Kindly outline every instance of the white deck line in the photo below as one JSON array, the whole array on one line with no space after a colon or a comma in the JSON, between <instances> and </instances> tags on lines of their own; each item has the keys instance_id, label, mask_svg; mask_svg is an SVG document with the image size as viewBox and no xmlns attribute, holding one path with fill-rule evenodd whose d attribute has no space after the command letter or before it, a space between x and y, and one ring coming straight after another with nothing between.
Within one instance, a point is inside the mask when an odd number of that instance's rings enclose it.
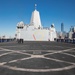
<instances>
[{"instance_id":1,"label":"white deck line","mask_svg":"<svg viewBox=\"0 0 75 75\"><path fill-rule=\"evenodd\" d=\"M13 67L6 65L2 65L1 67L7 68L12 70L21 71L34 72L52 72L63 71L68 70L74 68L75 68L75 65L71 65L66 67L59 68L49 69L33 69L21 68Z\"/></svg>"}]
</instances>

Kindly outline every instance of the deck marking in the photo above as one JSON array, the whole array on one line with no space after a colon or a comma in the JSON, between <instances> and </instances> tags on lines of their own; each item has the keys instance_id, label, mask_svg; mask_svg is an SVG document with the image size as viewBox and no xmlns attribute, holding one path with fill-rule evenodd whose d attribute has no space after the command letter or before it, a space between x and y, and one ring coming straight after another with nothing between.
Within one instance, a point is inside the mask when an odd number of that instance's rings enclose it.
<instances>
[{"instance_id":1,"label":"deck marking","mask_svg":"<svg viewBox=\"0 0 75 75\"><path fill-rule=\"evenodd\" d=\"M45 50L41 50L41 52L52 52L50 53L48 53L40 55L36 55L23 52L23 50L21 51L18 50L18 51L8 49L2 48L0 46L0 50L1 49L4 51L9 51L11 52L1 54L0 57L6 55L13 53L16 53L23 54L31 56L29 57L18 59L12 60L8 62L2 62L0 63L0 67L8 68L9 69L13 70L22 71L35 72L50 72L54 71L52 72L61 71L69 70L75 68L75 63L66 61L59 59L61 60L48 57L44 57L47 55L55 54L58 53L63 54L74 57L75 59L75 55L67 53L64 52L69 52L73 50L74 49L75 49L75 48L72 48L63 50L56 51L55 49L55 51L51 50L51 51L50 50L46 50L46 51ZM33 58L41 58L54 61L59 62L70 64L70 66L69 66L58 68L44 69L35 69L31 68L33 69L27 68L20 68L16 66L10 66L6 64L9 63L7 64L11 63L15 63L16 62L26 60L24 61L29 60ZM27 51L29 52L33 51L35 50L29 50L31 51ZM28 50L24 50L26 51ZM37 49L37 51L38 51L38 50Z\"/></svg>"}]
</instances>

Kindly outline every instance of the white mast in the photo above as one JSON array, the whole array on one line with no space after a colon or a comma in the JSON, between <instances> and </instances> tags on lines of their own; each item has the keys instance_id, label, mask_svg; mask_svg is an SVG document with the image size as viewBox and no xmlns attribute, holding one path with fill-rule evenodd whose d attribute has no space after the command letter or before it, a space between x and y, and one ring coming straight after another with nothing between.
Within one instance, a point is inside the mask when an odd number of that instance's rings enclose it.
<instances>
[{"instance_id":1,"label":"white mast","mask_svg":"<svg viewBox=\"0 0 75 75\"><path fill-rule=\"evenodd\" d=\"M38 27L42 28L40 16L39 11L36 10L37 3L36 5L35 3L35 9L32 13L30 24L31 25L35 26L33 27L36 28L40 28Z\"/></svg>"}]
</instances>

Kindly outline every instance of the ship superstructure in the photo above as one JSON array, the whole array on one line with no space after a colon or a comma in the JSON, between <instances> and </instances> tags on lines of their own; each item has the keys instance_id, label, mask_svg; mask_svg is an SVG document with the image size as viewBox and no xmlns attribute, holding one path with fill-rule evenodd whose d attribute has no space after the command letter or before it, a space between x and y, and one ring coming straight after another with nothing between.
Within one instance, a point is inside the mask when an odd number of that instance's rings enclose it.
<instances>
[{"instance_id":1,"label":"ship superstructure","mask_svg":"<svg viewBox=\"0 0 75 75\"><path fill-rule=\"evenodd\" d=\"M32 13L30 24L26 25L26 23L25 25L23 21L22 21L17 24L16 31L16 39L19 39L17 40L22 39L25 41L54 41L55 38L57 38L56 30L54 26L54 24L52 24L50 28L45 28L43 27L41 22L40 15L39 11L38 11L35 9Z\"/></svg>"}]
</instances>

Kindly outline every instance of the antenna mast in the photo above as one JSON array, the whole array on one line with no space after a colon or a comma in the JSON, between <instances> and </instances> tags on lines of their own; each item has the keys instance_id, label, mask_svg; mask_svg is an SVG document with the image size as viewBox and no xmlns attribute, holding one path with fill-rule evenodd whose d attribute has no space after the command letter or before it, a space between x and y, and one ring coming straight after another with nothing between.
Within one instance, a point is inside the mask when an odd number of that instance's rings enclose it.
<instances>
[{"instance_id":1,"label":"antenna mast","mask_svg":"<svg viewBox=\"0 0 75 75\"><path fill-rule=\"evenodd\" d=\"M35 9L36 11L37 4L35 4Z\"/></svg>"}]
</instances>

